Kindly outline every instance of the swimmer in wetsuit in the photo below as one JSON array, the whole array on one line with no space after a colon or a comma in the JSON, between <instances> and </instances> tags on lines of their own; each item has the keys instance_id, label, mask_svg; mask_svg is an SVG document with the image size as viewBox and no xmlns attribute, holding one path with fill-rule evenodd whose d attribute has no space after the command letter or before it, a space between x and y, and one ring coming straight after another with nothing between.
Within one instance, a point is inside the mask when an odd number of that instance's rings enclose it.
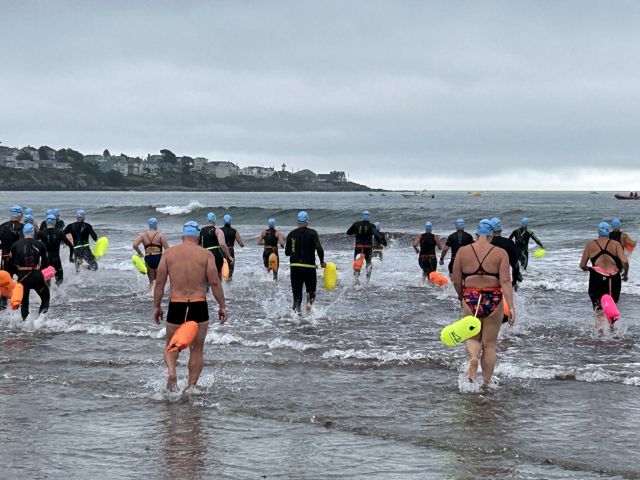
<instances>
[{"instance_id":1,"label":"swimmer in wetsuit","mask_svg":"<svg viewBox=\"0 0 640 480\"><path fill-rule=\"evenodd\" d=\"M619 300L621 285L621 281L628 281L629 263L625 255L621 244L609 238L610 231L609 224L605 222L601 222L598 227L598 238L589 242L585 247L579 267L584 271L589 273L589 282L588 293L593 306L596 317L596 330L606 321L600 301L603 295L609 294L617 304ZM593 266L587 266L589 260Z\"/></svg>"},{"instance_id":2,"label":"swimmer in wetsuit","mask_svg":"<svg viewBox=\"0 0 640 480\"><path fill-rule=\"evenodd\" d=\"M29 315L29 295L32 290L36 291L41 300L39 313L44 313L48 310L50 298L50 292L42 274L41 269L49 266L47 253L47 249L44 243L34 239L35 233L35 228L29 223L24 226L23 231L24 237L13 244L11 248L11 255L9 258L10 267L17 272L17 281L23 285L24 290L21 308L21 314L24 321Z\"/></svg>"},{"instance_id":3,"label":"swimmer in wetsuit","mask_svg":"<svg viewBox=\"0 0 640 480\"><path fill-rule=\"evenodd\" d=\"M533 232L528 228L529 222L527 218L522 218L521 227L513 231L509 237L509 240L513 240L515 244L517 255L518 253L518 259L520 266L526 271L528 264L529 251L528 250L529 240L532 239L538 244L540 248L544 249L543 245ZM518 281L522 281L521 275Z\"/></svg>"},{"instance_id":4,"label":"swimmer in wetsuit","mask_svg":"<svg viewBox=\"0 0 640 480\"><path fill-rule=\"evenodd\" d=\"M76 212L76 222L66 226L63 233L67 235L71 233L74 247L74 255L76 272L79 272L84 260L88 265L87 269L94 271L98 269L98 264L91 250L89 242L89 236L96 242L98 238L91 225L85 222L85 211L81 209Z\"/></svg>"},{"instance_id":5,"label":"swimmer in wetsuit","mask_svg":"<svg viewBox=\"0 0 640 480\"><path fill-rule=\"evenodd\" d=\"M373 241L372 250L372 258L379 258L381 262L383 259L383 248L387 246L386 234L380 231L380 225L379 221L374 223L380 237L380 240L374 237Z\"/></svg>"},{"instance_id":6,"label":"swimmer in wetsuit","mask_svg":"<svg viewBox=\"0 0 640 480\"><path fill-rule=\"evenodd\" d=\"M362 216L362 220L353 223L346 233L348 235L355 235L355 239L354 260L360 254L364 255L364 259L366 262L366 279L369 283L372 271L372 265L371 261L373 245L373 239L382 244L382 238L379 234L375 226L370 223L370 211L364 210ZM354 269L354 274L357 283L361 271Z\"/></svg>"},{"instance_id":7,"label":"swimmer in wetsuit","mask_svg":"<svg viewBox=\"0 0 640 480\"><path fill-rule=\"evenodd\" d=\"M177 387L176 364L180 352L168 352L168 348L173 335L180 325L187 321L195 321L198 325L197 335L189 348L190 356L188 364L189 375L187 389L195 385L203 368L203 351L209 320L207 300L207 281L219 306L218 317L221 325L227 320L224 294L212 253L198 245L199 239L199 225L192 220L184 225L182 237L183 243L166 250L162 256L158 269L154 292L154 321L159 325L164 316L161 305L167 280L170 279L170 298L166 323L166 346L164 352L164 357L168 372L167 389L174 391Z\"/></svg>"},{"instance_id":8,"label":"swimmer in wetsuit","mask_svg":"<svg viewBox=\"0 0 640 480\"><path fill-rule=\"evenodd\" d=\"M234 262L228 265L229 271L228 278L228 282L232 281L232 279L235 267L235 243L237 242L240 247L244 249L244 244L239 233L236 229L232 228L230 224L232 217L229 215L224 215L224 225L221 229L223 233L225 238L225 242L229 251L230 256L234 259Z\"/></svg>"},{"instance_id":9,"label":"swimmer in wetsuit","mask_svg":"<svg viewBox=\"0 0 640 480\"><path fill-rule=\"evenodd\" d=\"M518 287L518 282L521 277L520 276L518 257L514 242L506 238L501 236L502 228L500 219L494 217L491 221L494 233L491 242L491 244L499 247L503 249L508 253L509 261L512 271L512 282L514 291L517 291Z\"/></svg>"},{"instance_id":10,"label":"swimmer in wetsuit","mask_svg":"<svg viewBox=\"0 0 640 480\"><path fill-rule=\"evenodd\" d=\"M308 313L315 302L317 282L315 257L317 253L322 268L326 267L324 260L324 252L317 233L315 230L308 228L309 218L307 212L301 211L298 215L298 228L289 233L286 240L285 255L290 257L290 272L293 297L293 309L295 313L301 314L302 294L303 286L306 287L307 298L306 309Z\"/></svg>"},{"instance_id":11,"label":"swimmer in wetsuit","mask_svg":"<svg viewBox=\"0 0 640 480\"><path fill-rule=\"evenodd\" d=\"M0 224L0 244L1 250L0 269L8 272L11 277L16 273L11 267L10 257L12 245L23 237L23 233L24 224L21 222L23 214L23 210L20 206L16 205L10 209L10 218L7 222ZM0 295L0 310L5 310L7 303L7 298Z\"/></svg>"},{"instance_id":12,"label":"swimmer in wetsuit","mask_svg":"<svg viewBox=\"0 0 640 480\"><path fill-rule=\"evenodd\" d=\"M264 244L263 262L268 274L271 270L269 266L269 258L272 253L274 253L278 259L277 263L279 267L278 244L283 248L285 247L283 237L280 231L275 229L275 219L269 219L267 229L262 231L258 239L257 244L260 245ZM273 277L276 282L277 280L278 269L273 270Z\"/></svg>"},{"instance_id":13,"label":"swimmer in wetsuit","mask_svg":"<svg viewBox=\"0 0 640 480\"><path fill-rule=\"evenodd\" d=\"M437 271L437 262L435 249L442 250L440 238L432 233L432 224L430 221L425 223L425 233L417 235L413 242L412 246L419 256L419 265L423 272L422 279L423 283L427 279L430 273Z\"/></svg>"},{"instance_id":14,"label":"swimmer in wetsuit","mask_svg":"<svg viewBox=\"0 0 640 480\"><path fill-rule=\"evenodd\" d=\"M621 223L619 219L614 219L612 222L612 230L609 235L609 238L618 242L625 248L631 251L635 248L637 242L632 239L626 232L621 232Z\"/></svg>"},{"instance_id":15,"label":"swimmer in wetsuit","mask_svg":"<svg viewBox=\"0 0 640 480\"><path fill-rule=\"evenodd\" d=\"M486 218L479 222L476 232L476 240L474 244L462 247L457 253L453 269L453 283L462 307L464 316L476 315L483 323L480 333L466 341L466 349L471 362L467 373L469 380L473 381L477 375L478 357L482 352L481 361L484 386L490 382L496 364L496 343L504 312L503 298L509 308L509 325L513 325L515 318L512 284L509 273L509 260L506 251L491 244L493 230L491 222Z\"/></svg>"},{"instance_id":16,"label":"swimmer in wetsuit","mask_svg":"<svg viewBox=\"0 0 640 480\"><path fill-rule=\"evenodd\" d=\"M73 260L74 247L62 230L55 227L56 221L55 215L51 214L47 216L46 222L47 226L36 234L36 239L44 243L47 249L49 265L54 267L56 271L55 278L56 285L60 285L63 281L64 277L61 258L60 260L60 247L63 243L69 247L70 251L69 261L73 264Z\"/></svg>"},{"instance_id":17,"label":"swimmer in wetsuit","mask_svg":"<svg viewBox=\"0 0 640 480\"><path fill-rule=\"evenodd\" d=\"M463 219L458 219L455 223L456 229L447 239L444 247L440 256L440 265L444 265L444 260L449 249L451 249L451 258L448 267L449 272L451 276L456 255L459 249L463 246L472 244L474 241L471 235L464 231L465 224Z\"/></svg>"},{"instance_id":18,"label":"swimmer in wetsuit","mask_svg":"<svg viewBox=\"0 0 640 480\"><path fill-rule=\"evenodd\" d=\"M164 250L168 249L169 245L165 235L158 231L158 222L156 218L151 218L148 223L149 231L140 234L133 242L133 248L140 257L144 257L144 260L147 267L147 274L149 281L149 286L152 287L155 281L159 264ZM144 256L139 247L142 243L144 250Z\"/></svg>"},{"instance_id":19,"label":"swimmer in wetsuit","mask_svg":"<svg viewBox=\"0 0 640 480\"><path fill-rule=\"evenodd\" d=\"M63 231L65 227L65 222L59 219L60 213L59 209L55 209L50 209L46 211L46 217L44 221L40 224L40 230L43 230L47 228L47 219L49 215L54 215L55 223L54 227Z\"/></svg>"},{"instance_id":20,"label":"swimmer in wetsuit","mask_svg":"<svg viewBox=\"0 0 640 480\"><path fill-rule=\"evenodd\" d=\"M199 244L204 248L212 252L215 259L219 277L222 279L222 269L225 257L229 265L233 265L233 259L229 253L222 230L216 228L216 217L214 213L210 212L207 217L208 225L201 228L199 236Z\"/></svg>"}]
</instances>

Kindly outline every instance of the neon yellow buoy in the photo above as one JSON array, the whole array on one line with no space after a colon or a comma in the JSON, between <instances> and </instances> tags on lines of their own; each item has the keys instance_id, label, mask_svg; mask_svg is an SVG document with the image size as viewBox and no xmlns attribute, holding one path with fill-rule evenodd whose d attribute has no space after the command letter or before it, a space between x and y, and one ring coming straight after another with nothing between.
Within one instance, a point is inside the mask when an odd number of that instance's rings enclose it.
<instances>
[{"instance_id":1,"label":"neon yellow buoy","mask_svg":"<svg viewBox=\"0 0 640 480\"><path fill-rule=\"evenodd\" d=\"M449 346L455 346L459 343L468 339L478 334L481 329L481 321L476 317L472 316L468 316L444 328L441 332L441 341Z\"/></svg>"},{"instance_id":2,"label":"neon yellow buoy","mask_svg":"<svg viewBox=\"0 0 640 480\"><path fill-rule=\"evenodd\" d=\"M135 267L140 273L145 274L147 273L147 267L143 260L138 256L137 255L133 255L132 257L132 261Z\"/></svg>"},{"instance_id":3,"label":"neon yellow buoy","mask_svg":"<svg viewBox=\"0 0 640 480\"><path fill-rule=\"evenodd\" d=\"M328 262L325 267L323 276L324 284L325 288L330 291L334 289L336 285L337 279L337 270L335 264L331 262Z\"/></svg>"},{"instance_id":4,"label":"neon yellow buoy","mask_svg":"<svg viewBox=\"0 0 640 480\"><path fill-rule=\"evenodd\" d=\"M107 251L108 245L108 240L106 237L102 237L97 240L97 241L94 247L93 254L96 259L101 257L104 256Z\"/></svg>"},{"instance_id":5,"label":"neon yellow buoy","mask_svg":"<svg viewBox=\"0 0 640 480\"><path fill-rule=\"evenodd\" d=\"M534 252L534 256L537 258L541 258L545 255L546 251L545 249L539 248Z\"/></svg>"}]
</instances>

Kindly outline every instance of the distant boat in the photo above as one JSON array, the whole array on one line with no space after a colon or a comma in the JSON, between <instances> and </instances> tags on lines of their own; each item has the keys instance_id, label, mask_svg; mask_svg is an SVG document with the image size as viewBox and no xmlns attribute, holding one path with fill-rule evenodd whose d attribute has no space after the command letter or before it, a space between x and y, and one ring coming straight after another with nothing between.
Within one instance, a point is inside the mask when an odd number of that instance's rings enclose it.
<instances>
[{"instance_id":1,"label":"distant boat","mask_svg":"<svg viewBox=\"0 0 640 480\"><path fill-rule=\"evenodd\" d=\"M633 196L629 196L621 195L615 194L617 195L614 195L616 199L623 200L640 200L640 197Z\"/></svg>"},{"instance_id":2,"label":"distant boat","mask_svg":"<svg viewBox=\"0 0 640 480\"><path fill-rule=\"evenodd\" d=\"M382 193L381 196L386 196L386 194L384 193Z\"/></svg>"},{"instance_id":3,"label":"distant boat","mask_svg":"<svg viewBox=\"0 0 640 480\"><path fill-rule=\"evenodd\" d=\"M598 192L593 191L591 192L589 193L591 194L598 194Z\"/></svg>"},{"instance_id":4,"label":"distant boat","mask_svg":"<svg viewBox=\"0 0 640 480\"><path fill-rule=\"evenodd\" d=\"M421 191L415 191L412 193L406 194L402 194L404 198L432 198L436 197L432 194L430 194L425 190Z\"/></svg>"},{"instance_id":5,"label":"distant boat","mask_svg":"<svg viewBox=\"0 0 640 480\"><path fill-rule=\"evenodd\" d=\"M475 193L475 196L481 196L482 193L479 191Z\"/></svg>"}]
</instances>

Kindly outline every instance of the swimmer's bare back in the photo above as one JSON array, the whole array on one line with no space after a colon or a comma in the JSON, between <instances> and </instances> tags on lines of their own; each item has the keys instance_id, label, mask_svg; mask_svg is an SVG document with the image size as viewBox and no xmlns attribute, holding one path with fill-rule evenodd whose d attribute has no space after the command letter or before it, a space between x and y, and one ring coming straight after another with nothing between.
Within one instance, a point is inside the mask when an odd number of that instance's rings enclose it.
<instances>
[{"instance_id":1,"label":"swimmer's bare back","mask_svg":"<svg viewBox=\"0 0 640 480\"><path fill-rule=\"evenodd\" d=\"M184 242L173 247L165 251L162 258L161 264L165 262L170 283L170 298L184 298L188 299L206 297L207 291L206 283L207 275L207 268L212 268L216 269L214 256L211 252L194 243Z\"/></svg>"}]
</instances>

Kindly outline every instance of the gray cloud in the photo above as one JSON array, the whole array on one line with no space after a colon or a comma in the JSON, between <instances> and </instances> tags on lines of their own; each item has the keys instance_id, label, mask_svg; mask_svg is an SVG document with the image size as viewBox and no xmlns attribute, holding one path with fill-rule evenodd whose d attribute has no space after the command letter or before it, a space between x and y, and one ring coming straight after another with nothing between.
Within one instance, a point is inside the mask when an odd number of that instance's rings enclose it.
<instances>
[{"instance_id":1,"label":"gray cloud","mask_svg":"<svg viewBox=\"0 0 640 480\"><path fill-rule=\"evenodd\" d=\"M178 153L274 165L281 163L314 170L345 169L355 178L380 186L420 187L436 178L441 185L468 187L477 177L493 178L496 185L515 177L498 177L514 173L520 188L543 188L549 184L530 171L546 171L596 188L600 168L636 169L640 141L637 135L640 69L638 61L640 4L629 2L315 2L2 2L0 65L0 140L9 145L48 144L58 148L69 146L90 154L108 148L113 152L144 155L168 147Z\"/></svg>"}]
</instances>

